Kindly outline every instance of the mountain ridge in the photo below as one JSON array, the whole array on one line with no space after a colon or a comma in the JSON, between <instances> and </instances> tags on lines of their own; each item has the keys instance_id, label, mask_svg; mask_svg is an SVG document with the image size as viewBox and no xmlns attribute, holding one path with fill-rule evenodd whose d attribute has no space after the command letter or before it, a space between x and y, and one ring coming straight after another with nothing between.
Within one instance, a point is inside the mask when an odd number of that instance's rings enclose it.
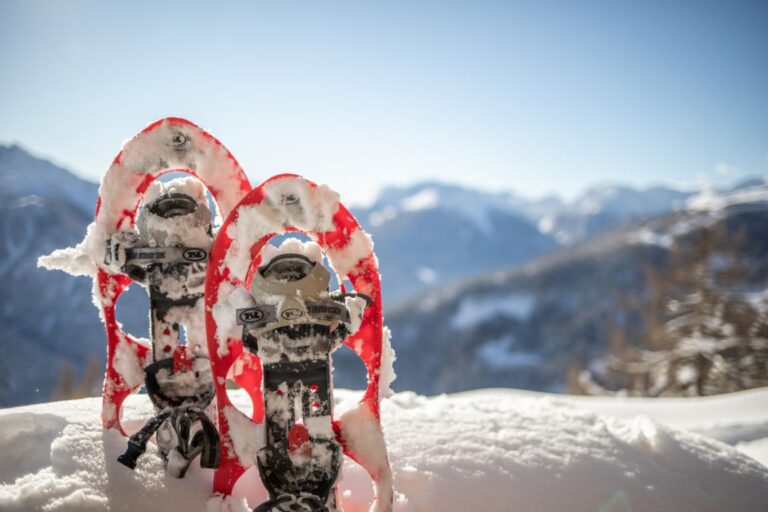
<instances>
[{"instance_id":1,"label":"mountain ridge","mask_svg":"<svg viewBox=\"0 0 768 512\"><path fill-rule=\"evenodd\" d=\"M619 304L647 300L647 268L659 268L667 258L672 240L689 239L704 228L742 234L751 244L748 252L741 255L749 260L747 281L756 286L768 286L768 184L763 182L758 186L720 195L706 208L688 208L641 221L633 221L515 268L469 277L414 296L388 311L387 316L399 362L399 389L415 388L427 393L453 392L491 386L507 386L548 391L563 391L568 367L577 360L586 365L608 348L612 328L617 324L636 325L639 320L633 310L624 310Z\"/></svg>"},{"instance_id":2,"label":"mountain ridge","mask_svg":"<svg viewBox=\"0 0 768 512\"><path fill-rule=\"evenodd\" d=\"M0 277L5 285L0 290L0 349L8 355L0 364L0 405L13 405L47 399L57 383L62 365L68 364L81 374L93 353L104 359L103 328L90 300L90 281L36 268L37 257L80 242L92 217L99 185L80 178L67 169L28 153L23 147L0 145ZM474 280L487 283L511 273L530 273L541 267L552 268L572 255L586 251L583 241L564 246L539 230L535 218L562 204L552 198L538 210L522 208L526 201L512 193L490 194L453 185L431 182L384 193L370 209L352 209L367 231L373 235L381 267L387 318L399 322L405 309L420 310L410 296L432 289L455 290ZM129 332L143 336L147 331L147 306L144 291L135 285L121 298L117 316ZM479 352L469 352L480 370L482 362L529 363L524 352L510 352L505 349L513 342L501 335ZM506 300L502 307L519 325L529 315L540 314L522 297ZM361 385L345 370L358 362L340 350L336 363L339 386ZM374 225L369 216L391 206L397 209L397 218ZM483 301L473 322L490 321L494 305ZM395 349L408 346L408 331L394 325ZM435 389L429 383L413 382L415 390L425 392ZM407 347L398 364L408 368ZM646 241L662 241L664 233L646 237ZM610 236L594 240L590 248L610 240ZM659 247L646 243L650 258ZM414 356L431 366L430 356ZM419 320L426 325L433 321L428 314ZM535 386L546 388L548 384L541 379ZM468 357L457 348L455 357Z\"/></svg>"}]
</instances>

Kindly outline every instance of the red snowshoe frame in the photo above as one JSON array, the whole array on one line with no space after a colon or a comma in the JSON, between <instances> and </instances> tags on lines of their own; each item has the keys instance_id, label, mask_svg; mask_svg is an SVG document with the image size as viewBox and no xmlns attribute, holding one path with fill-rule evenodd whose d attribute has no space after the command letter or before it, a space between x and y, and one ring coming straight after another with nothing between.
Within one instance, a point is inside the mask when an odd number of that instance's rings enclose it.
<instances>
[{"instance_id":1,"label":"red snowshoe frame","mask_svg":"<svg viewBox=\"0 0 768 512\"><path fill-rule=\"evenodd\" d=\"M169 172L183 172L198 178L213 195L222 217L226 217L251 188L245 173L230 152L212 135L189 121L179 118L165 118L152 123L125 144L104 176L99 193L94 222L109 236L117 231L132 228L144 194L152 181ZM115 312L119 297L133 282L128 276L105 269L99 262L95 293L102 313L107 335L107 365L103 391L102 421L104 428L116 428L125 434L120 421L121 406L125 398L143 384L143 372L141 382L129 382L115 365L115 359L120 343L128 344L122 349L130 350L136 357L141 371L151 348L125 332L117 321ZM146 146L151 147L153 160L142 154ZM114 191L110 196L101 195L107 191Z\"/></svg>"},{"instance_id":2,"label":"red snowshoe frame","mask_svg":"<svg viewBox=\"0 0 768 512\"><path fill-rule=\"evenodd\" d=\"M253 403L252 422L261 425L264 421L261 366L258 357L243 349L242 340L238 338L218 339L217 324L213 311L220 298L223 286L240 286L248 289L253 275L260 265L262 248L273 236L287 232L302 232L317 242L328 255L332 266L334 262L328 250L341 250L350 243L351 236L361 229L357 221L341 203L333 218L333 230L325 232L305 232L293 226L288 226L277 232L265 234L250 247L251 264L246 275L239 275L226 262L233 240L227 232L230 225L237 221L241 208L261 205L265 197L264 187L279 180L301 180L314 189L317 185L296 175L284 174L273 177L252 190L231 213L219 231L212 248L207 270L205 295L207 340L218 405L218 423L222 448L221 463L214 476L214 492L229 496L237 480L247 469L240 461L235 451L226 413L229 407L236 411L227 393L226 378L229 374L233 380L249 393ZM383 322L379 271L376 256L372 252L363 257L346 276L338 276L341 284L345 277L349 279L356 292L367 295L372 300L365 311L360 330L343 342L355 351L367 368L368 384L364 395L356 409L369 423L364 434L356 429L345 430L344 417L333 421L334 432L345 454L363 466L372 478L376 487L375 509L384 512L391 511L393 494L391 469L387 458L380 423L379 408L380 404L379 389L382 354ZM381 447L373 457L358 448ZM220 356L219 346L226 347L226 352Z\"/></svg>"}]
</instances>

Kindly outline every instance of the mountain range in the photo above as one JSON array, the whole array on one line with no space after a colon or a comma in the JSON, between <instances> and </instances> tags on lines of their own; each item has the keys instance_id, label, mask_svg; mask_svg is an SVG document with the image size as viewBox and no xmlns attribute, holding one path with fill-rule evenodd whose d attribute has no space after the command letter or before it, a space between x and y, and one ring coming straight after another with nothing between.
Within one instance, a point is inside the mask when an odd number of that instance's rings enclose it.
<instances>
[{"instance_id":1,"label":"mountain range","mask_svg":"<svg viewBox=\"0 0 768 512\"><path fill-rule=\"evenodd\" d=\"M91 302L91 283L89 279L72 277L59 272L49 272L36 267L37 258L58 248L70 246L79 242L92 218L97 194L97 185L79 178L65 169L33 156L17 146L0 147L0 293L0 346L3 356L0 360L0 407L48 400L59 379L64 363L71 365L76 374L82 374L90 357L95 354L103 360L105 356L105 344L103 330L96 310ZM147 321L140 294L133 294L121 301L120 318L127 326L140 329Z\"/></svg>"},{"instance_id":2,"label":"mountain range","mask_svg":"<svg viewBox=\"0 0 768 512\"><path fill-rule=\"evenodd\" d=\"M620 287L636 278L618 249L601 253L589 247L605 247L606 241L617 237L614 227L679 210L693 199L693 194L660 187L642 190L618 186L602 186L589 190L572 203L555 198L529 200L509 192L491 193L443 183L431 182L385 189L371 206L352 210L372 237L381 267L387 322L392 326L400 387L428 393L486 385L519 385L535 389L558 389L561 364L553 362L552 355L591 350L595 325L577 322L559 309L547 309L546 296L578 305L582 292L600 302L609 295L602 291ZM93 215L98 186L17 146L0 146L0 299L0 348L6 356L0 362L0 407L48 400L66 363L81 375L90 356L105 357L102 325L90 299L90 280L36 268L36 257L80 242ZM139 287L132 287L119 302L118 317L128 331L144 336L148 328L146 298ZM340 386L359 385L358 364L351 354L341 351L335 361L336 379ZM627 243L637 259L653 258L656 245ZM553 283L548 287L527 287L520 283L537 281ZM450 373L458 363L469 365L459 376ZM588 280L596 271L603 278L589 285ZM531 295L533 289L548 290L545 295ZM523 377L508 378L509 368ZM590 261L584 254L601 254ZM540 345L547 350L526 350Z\"/></svg>"},{"instance_id":3,"label":"mountain range","mask_svg":"<svg viewBox=\"0 0 768 512\"><path fill-rule=\"evenodd\" d=\"M433 182L428 182L406 187L392 187L383 190L371 206L354 210L364 227L373 237L380 262L386 300L392 305L417 292L449 283L461 278L509 268L532 260L559 248L571 246L600 232L630 221L644 219L680 208L695 192L659 187L640 189L615 185L602 185L588 189L574 200L567 202L554 196L533 201L510 192L494 193L468 189L455 185Z\"/></svg>"},{"instance_id":4,"label":"mountain range","mask_svg":"<svg viewBox=\"0 0 768 512\"><path fill-rule=\"evenodd\" d=\"M710 264L721 264L723 251L736 249L744 269L742 293L751 293L755 300L762 300L768 287L768 183L755 180L727 192L702 194L689 199L683 208L643 220L625 223L523 265L462 280L412 297L389 310L386 321L397 337L398 372L397 389L416 389L424 393L452 392L475 388L500 386L563 392L568 370L574 363L587 368L608 351L615 328L627 332L644 328L638 312L654 298L647 272L662 269L675 244L690 244L703 229L726 234L742 241L737 246L725 247L731 239L721 239Z\"/></svg>"}]
</instances>

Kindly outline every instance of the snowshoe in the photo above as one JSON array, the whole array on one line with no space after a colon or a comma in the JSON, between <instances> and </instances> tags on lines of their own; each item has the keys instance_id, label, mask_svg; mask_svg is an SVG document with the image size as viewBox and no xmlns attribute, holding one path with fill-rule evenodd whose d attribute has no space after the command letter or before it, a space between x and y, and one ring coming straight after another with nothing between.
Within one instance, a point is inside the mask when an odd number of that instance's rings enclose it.
<instances>
[{"instance_id":1,"label":"snowshoe","mask_svg":"<svg viewBox=\"0 0 768 512\"><path fill-rule=\"evenodd\" d=\"M176 118L167 118L152 123L124 144L102 179L93 223L89 226L84 240L75 247L58 250L39 259L39 265L52 269L59 269L74 275L86 275L93 279L94 303L100 311L105 327L107 342L106 372L103 390L102 423L105 429L114 428L125 434L121 424L121 408L126 397L145 383L144 368L153 358L154 347L124 331L115 315L120 296L135 281L144 282L153 281L147 274L147 263L162 259L164 264L196 262L205 257L197 250L185 252L178 247L167 245L162 255L141 249L138 232L135 228L140 205L150 185L160 176L171 171L186 173L200 180L212 194L221 216L225 218L251 188L247 177L231 153L213 136L187 120ZM181 302L182 297L177 295L165 297L150 285L149 289L155 312L153 325L170 324L173 331L174 318L162 317L163 304L168 299ZM174 210L183 207L185 200L170 199L156 204L159 213L171 218ZM194 318L195 328L190 330L202 335L204 316L199 308L199 317ZM157 369L158 383L165 378L167 369ZM188 359L179 354L175 359L183 366ZM105 259L105 246L116 250ZM182 245L195 245L193 241L185 240ZM121 241L127 250L120 251Z\"/></svg>"},{"instance_id":2,"label":"snowshoe","mask_svg":"<svg viewBox=\"0 0 768 512\"><path fill-rule=\"evenodd\" d=\"M336 510L334 485L341 467L341 447L335 438L332 423L331 353L359 327L359 321L353 326L345 302L352 297L331 296L329 292L330 273L323 265L321 259L313 260L307 255L321 253L319 246L312 242L305 244L289 239L279 248L280 252L254 274L251 284L254 307L236 310L237 321L243 325L243 343L247 350L253 351L262 362L264 403L266 414L266 445L258 453L257 462L262 480L273 501L288 496L309 503L307 496L322 506L316 510ZM300 248L303 253L289 252Z\"/></svg>"},{"instance_id":3,"label":"snowshoe","mask_svg":"<svg viewBox=\"0 0 768 512\"><path fill-rule=\"evenodd\" d=\"M379 276L372 243L332 190L291 174L274 177L249 193L228 217L215 239L207 272L205 300L208 343L219 410L219 424L222 441L222 461L214 476L214 491L227 496L250 463L256 465L270 498L255 511L338 511L341 504L337 501L336 488L344 453L360 463L374 479L376 511L392 511L392 479L379 418L379 400L387 395L393 374L390 365L393 358L387 331L383 328ZM331 353L343 343L354 350L367 367L368 385L361 403L338 419L334 419ZM227 393L225 376L233 376L252 397L253 410L249 419L233 405ZM343 285L337 294L328 293L330 273L322 264L324 251L341 284L347 278L357 293L347 293ZM267 243L275 234L297 231L307 234L313 241L305 243L289 238L278 248Z\"/></svg>"}]
</instances>

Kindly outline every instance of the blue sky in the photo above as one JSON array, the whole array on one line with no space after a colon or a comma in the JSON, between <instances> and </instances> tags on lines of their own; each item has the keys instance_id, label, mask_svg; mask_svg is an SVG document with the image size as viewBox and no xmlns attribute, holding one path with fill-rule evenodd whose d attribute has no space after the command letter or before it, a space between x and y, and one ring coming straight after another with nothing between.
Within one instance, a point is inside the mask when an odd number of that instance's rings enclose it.
<instances>
[{"instance_id":1,"label":"blue sky","mask_svg":"<svg viewBox=\"0 0 768 512\"><path fill-rule=\"evenodd\" d=\"M334 187L349 204L364 201L383 185L438 179L491 189L510 188L530 196L551 193L572 196L592 184L605 181L651 184L729 183L743 176L768 173L768 2L649 1L555 2L350 1L264 2L129 2L0 0L0 142L17 142L95 179L103 173L122 142L154 119L171 115L187 118L211 130L230 148L255 183L277 172L293 171Z\"/></svg>"}]
</instances>

